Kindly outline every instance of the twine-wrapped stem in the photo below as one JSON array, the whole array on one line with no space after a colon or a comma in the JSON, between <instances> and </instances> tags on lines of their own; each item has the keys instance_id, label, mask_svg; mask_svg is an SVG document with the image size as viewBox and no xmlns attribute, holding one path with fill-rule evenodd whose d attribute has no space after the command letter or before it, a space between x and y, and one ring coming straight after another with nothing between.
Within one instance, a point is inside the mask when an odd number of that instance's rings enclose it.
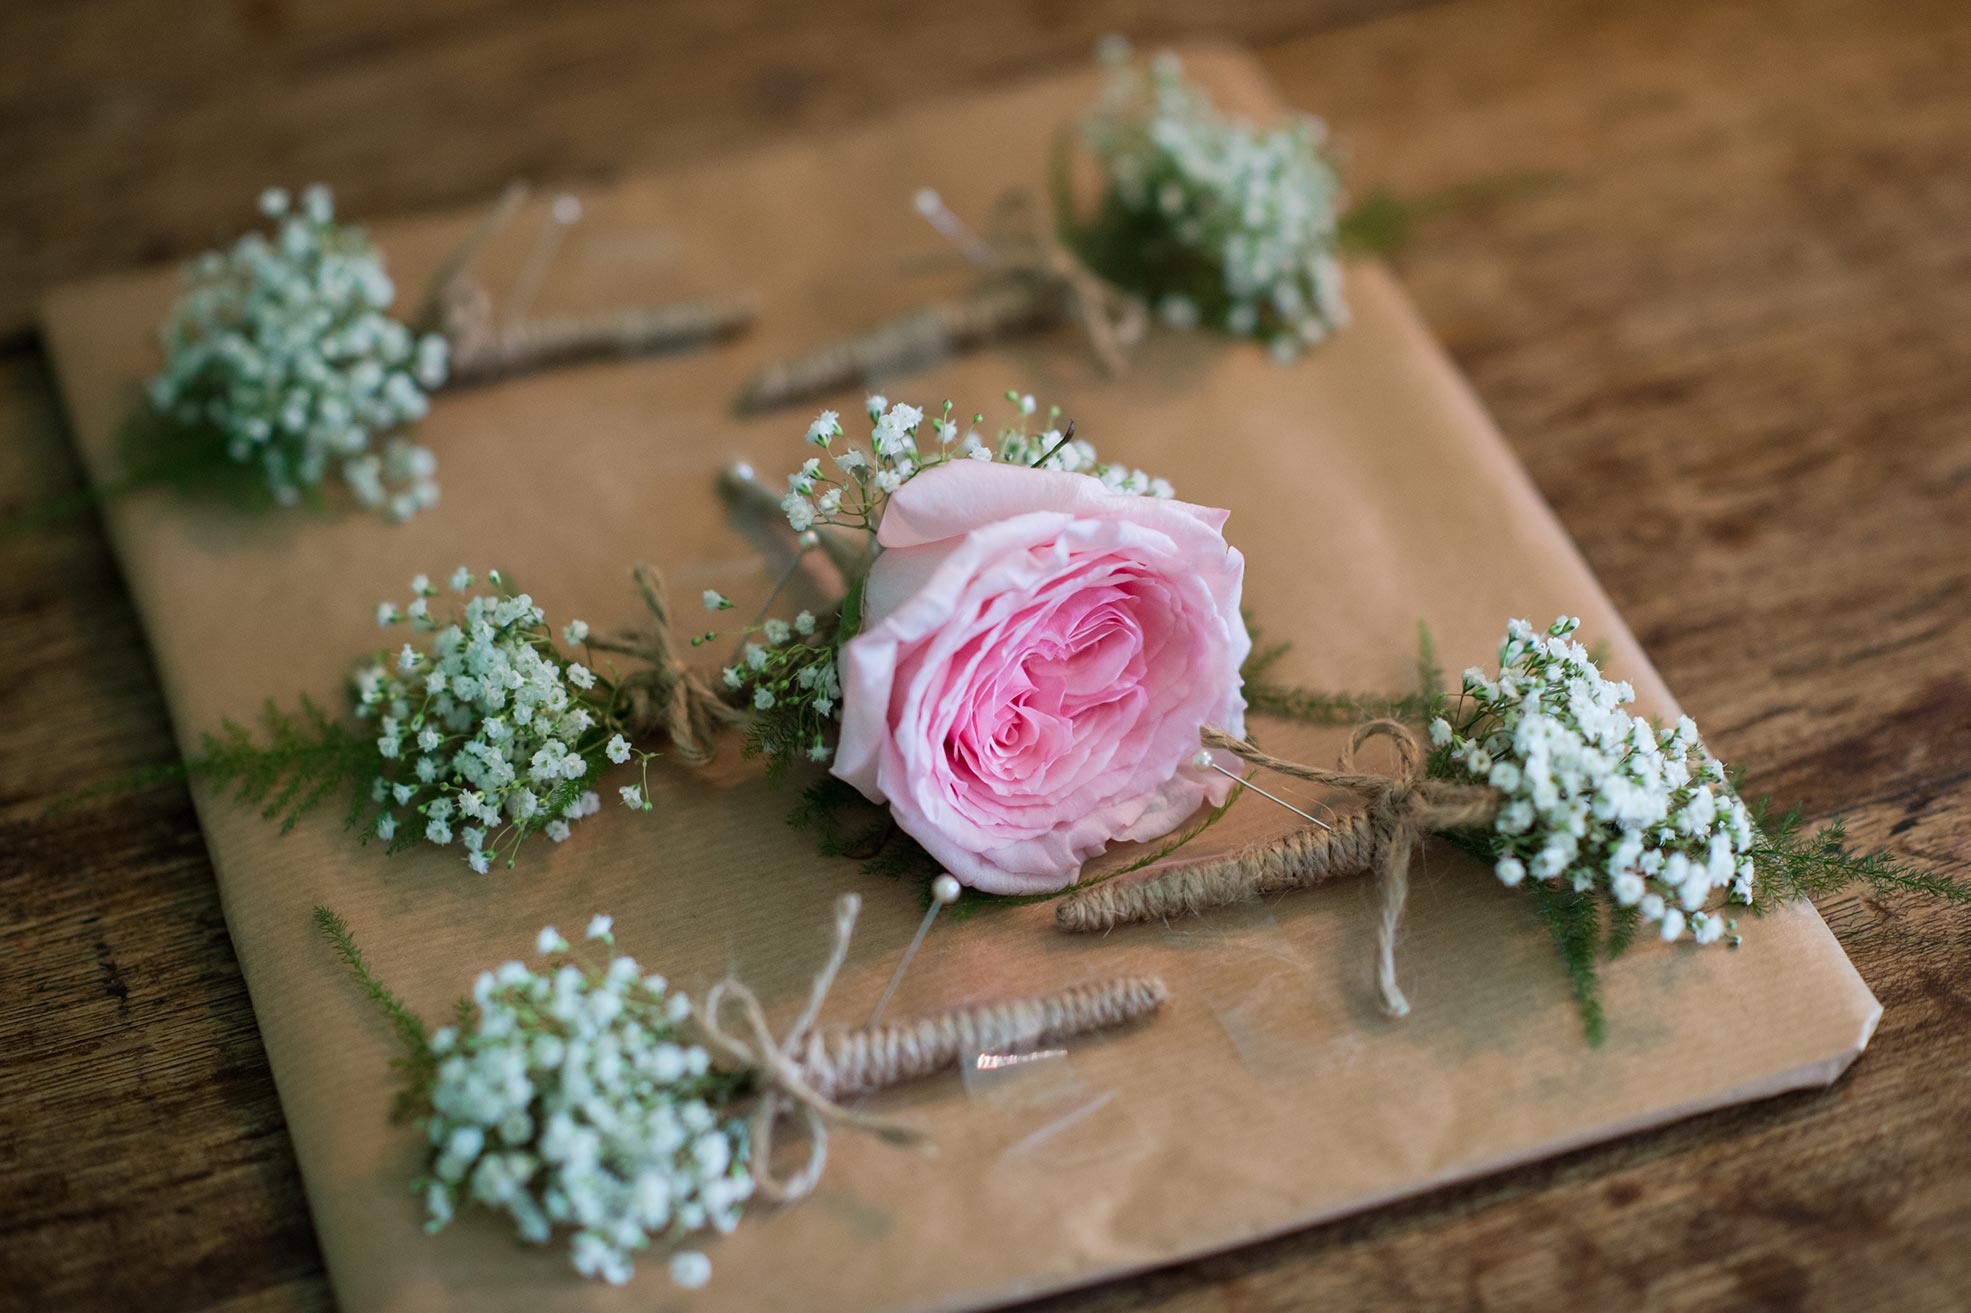
<instances>
[{"instance_id":1,"label":"twine-wrapped stem","mask_svg":"<svg viewBox=\"0 0 1971 1313\"><path fill-rule=\"evenodd\" d=\"M758 297L743 294L599 312L591 315L528 319L496 330L461 316L450 324L446 333L452 344L448 382L462 387L574 363L669 353L715 344L743 333L758 316Z\"/></svg>"},{"instance_id":2,"label":"twine-wrapped stem","mask_svg":"<svg viewBox=\"0 0 1971 1313\"><path fill-rule=\"evenodd\" d=\"M1277 839L1258 840L1224 857L1176 866L1139 882L1110 881L1058 903L1055 916L1060 929L1074 933L1094 933L1135 922L1167 920L1258 897L1309 887L1335 876L1357 875L1372 868L1377 834L1370 814L1363 810L1337 821L1332 830L1302 826Z\"/></svg>"},{"instance_id":3,"label":"twine-wrapped stem","mask_svg":"<svg viewBox=\"0 0 1971 1313\"><path fill-rule=\"evenodd\" d=\"M1071 323L1082 331L1099 365L1112 376L1124 371L1128 347L1142 335L1148 316L1141 300L1098 275L1052 235L1044 221L1043 205L1026 189L1012 189L994 205L986 239L974 238L934 195L930 199L947 220L932 223L981 269L982 279L964 295L929 304L863 332L771 366L749 379L736 404L741 413L756 413L921 369L982 346Z\"/></svg>"},{"instance_id":4,"label":"twine-wrapped stem","mask_svg":"<svg viewBox=\"0 0 1971 1313\"><path fill-rule=\"evenodd\" d=\"M825 1166L828 1128L839 1125L864 1130L893 1143L928 1147L921 1132L841 1105L840 1098L883 1090L955 1065L970 1052L1000 1051L1053 1042L1134 1021L1153 1013L1168 996L1162 981L1153 977L1129 977L1033 999L1014 1000L949 1011L929 1018L868 1028L818 1027L818 1016L846 956L860 906L860 897L850 892L837 899L831 953L812 983L806 1007L783 1038L775 1040L756 994L730 976L709 991L698 1024L707 1048L734 1069L749 1072L761 1091L750 1129L752 1171L758 1193L775 1202L792 1201L812 1192ZM782 1178L771 1164L773 1136L780 1118L792 1114L806 1123L809 1157L793 1175ZM729 1028L724 1017L736 1010L737 1025Z\"/></svg>"},{"instance_id":5,"label":"twine-wrapped stem","mask_svg":"<svg viewBox=\"0 0 1971 1313\"><path fill-rule=\"evenodd\" d=\"M500 325L488 289L470 273L472 264L488 242L515 216L528 197L528 187L517 183L508 187L490 212L439 268L415 322L420 330L444 335L449 347L448 386L468 386L578 362L679 351L723 341L745 331L759 314L759 300L753 293L603 311L586 315L536 318Z\"/></svg>"},{"instance_id":6,"label":"twine-wrapped stem","mask_svg":"<svg viewBox=\"0 0 1971 1313\"><path fill-rule=\"evenodd\" d=\"M879 379L915 372L989 343L1030 334L1066 321L1069 313L1066 289L1056 280L1025 269L990 277L965 295L929 304L851 337L836 340L808 353L775 363L753 376L744 386L736 406L741 413L760 413L838 391L870 385Z\"/></svg>"},{"instance_id":7,"label":"twine-wrapped stem","mask_svg":"<svg viewBox=\"0 0 1971 1313\"><path fill-rule=\"evenodd\" d=\"M1328 830L1301 828L1279 838L1249 845L1226 857L1172 867L1137 883L1101 885L1063 901L1056 910L1058 928L1082 934L1206 909L1314 884L1335 876L1375 873L1380 887L1377 978L1385 1011L1399 1017L1410 1009L1396 979L1394 949L1407 894L1409 865L1415 844L1426 834L1491 824L1503 800L1495 789L1424 778L1424 749L1410 728L1393 720L1375 720L1358 727L1342 754L1338 769L1328 770L1278 758L1210 726L1201 733L1206 747L1230 752L1253 765L1360 795L1367 805ZM1387 737L1395 747L1399 762L1394 777L1360 772L1355 769L1355 752L1372 737Z\"/></svg>"},{"instance_id":8,"label":"twine-wrapped stem","mask_svg":"<svg viewBox=\"0 0 1971 1313\"><path fill-rule=\"evenodd\" d=\"M883 1024L873 1028L828 1028L811 1034L797 1061L811 1087L832 1098L871 1093L955 1067L975 1054L1014 1052L1057 1044L1074 1037L1124 1025L1154 1014L1169 996L1160 977L1119 977L1035 998L1018 999L947 1011L929 1017Z\"/></svg>"}]
</instances>

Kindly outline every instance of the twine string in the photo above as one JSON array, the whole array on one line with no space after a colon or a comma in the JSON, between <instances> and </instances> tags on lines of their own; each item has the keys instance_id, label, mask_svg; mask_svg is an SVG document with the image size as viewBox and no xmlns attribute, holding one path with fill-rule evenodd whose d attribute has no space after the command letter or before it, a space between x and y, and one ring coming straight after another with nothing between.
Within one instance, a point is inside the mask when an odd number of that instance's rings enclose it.
<instances>
[{"instance_id":1,"label":"twine string","mask_svg":"<svg viewBox=\"0 0 1971 1313\"><path fill-rule=\"evenodd\" d=\"M679 657L674 645L667 592L661 573L647 564L637 564L633 576L650 616L647 626L613 637L590 637L593 648L636 658L644 664L620 682L617 693L624 699L627 724L636 737L667 735L681 761L690 766L701 766L713 758L718 732L744 723L744 712L724 702L705 680Z\"/></svg>"},{"instance_id":2,"label":"twine string","mask_svg":"<svg viewBox=\"0 0 1971 1313\"><path fill-rule=\"evenodd\" d=\"M891 1143L924 1145L923 1132L841 1106L814 1084L794 1056L806 1042L845 958L860 907L860 896L848 892L836 900L833 945L828 959L813 981L806 1006L785 1037L776 1042L756 993L735 978L727 977L709 990L700 1023L705 1045L734 1066L750 1071L763 1088L750 1128L752 1173L758 1193L773 1202L790 1202L812 1193L826 1164L828 1127L838 1125L867 1131ZM799 1116L807 1129L808 1157L790 1176L781 1177L772 1166L773 1133L780 1118L787 1115ZM722 1018L728 1007L737 1009L738 1029L728 1029Z\"/></svg>"},{"instance_id":3,"label":"twine string","mask_svg":"<svg viewBox=\"0 0 1971 1313\"><path fill-rule=\"evenodd\" d=\"M1140 339L1148 319L1141 299L1126 292L1095 272L1068 246L1046 233L1035 194L1024 188L1012 188L1000 196L987 219L988 243L998 257L998 272L1025 276L1054 289L1071 319L1087 339L1099 363L1111 375L1120 375L1127 365L1127 350Z\"/></svg>"},{"instance_id":4,"label":"twine string","mask_svg":"<svg viewBox=\"0 0 1971 1313\"><path fill-rule=\"evenodd\" d=\"M1310 782L1355 793L1367 803L1363 810L1342 820L1330 833L1301 827L1280 838L1253 844L1227 857L1167 870L1146 880L1120 886L1102 885L1062 902L1056 920L1064 931L1086 932L1213 907L1295 887L1304 887L1335 875L1373 873L1378 880L1377 985L1384 1010L1391 1016L1406 1016L1410 1006L1396 979L1395 949L1408 892L1413 848L1428 834L1490 823L1497 815L1501 796L1493 789L1426 778L1424 747L1408 725L1382 718L1357 727L1333 770L1279 758L1211 726L1200 733L1207 748L1229 752L1250 764ZM1367 772L1357 767L1357 753L1373 738L1388 738L1397 756L1393 775Z\"/></svg>"},{"instance_id":5,"label":"twine string","mask_svg":"<svg viewBox=\"0 0 1971 1313\"><path fill-rule=\"evenodd\" d=\"M878 1092L952 1067L976 1054L1014 1052L1129 1023L1152 1014L1169 998L1163 982L1155 977L1123 977L1072 988L1039 998L1013 999L948 1011L915 1020L855 1028L821 1026L818 1019L845 959L860 905L859 895L848 893L837 899L831 952L811 984L805 1007L784 1036L775 1039L757 995L734 977L725 978L709 991L699 1023L705 1045L731 1067L751 1073L761 1092L750 1126L751 1168L759 1194L775 1203L800 1199L813 1192L826 1163L828 1130L841 1126L868 1132L889 1142L931 1151L929 1139L919 1130L843 1106L842 1099ZM783 1177L772 1165L773 1138L781 1118L795 1117L806 1130L807 1156L797 1169Z\"/></svg>"}]
</instances>

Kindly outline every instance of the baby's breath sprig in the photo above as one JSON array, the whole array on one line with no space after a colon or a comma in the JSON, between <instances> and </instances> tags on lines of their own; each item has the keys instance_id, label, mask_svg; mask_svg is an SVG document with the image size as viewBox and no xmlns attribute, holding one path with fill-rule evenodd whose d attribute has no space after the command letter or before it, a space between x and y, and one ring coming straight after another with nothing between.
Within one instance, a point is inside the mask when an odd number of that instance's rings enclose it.
<instances>
[{"instance_id":1,"label":"baby's breath sprig","mask_svg":"<svg viewBox=\"0 0 1971 1313\"><path fill-rule=\"evenodd\" d=\"M1486 846L1499 880L1512 887L1532 878L1606 896L1619 908L1633 908L1668 941L1689 933L1699 943L1715 943L1728 930L1727 917L1705 909L1719 890L1741 905L1752 901L1755 832L1749 812L1730 787L1724 766L1704 747L1689 716L1659 730L1624 709L1635 697L1628 682L1606 680L1587 651L1573 638L1579 619L1563 617L1539 635L1523 620L1511 621L1500 647L1496 678L1475 667L1464 672L1460 696L1430 724L1430 775L1487 784L1503 798Z\"/></svg>"},{"instance_id":2,"label":"baby's breath sprig","mask_svg":"<svg viewBox=\"0 0 1971 1313\"><path fill-rule=\"evenodd\" d=\"M355 723L332 716L305 695L294 715L268 704L261 735L232 720L203 738L200 752L171 767L153 768L75 794L60 806L189 777L225 787L288 831L338 789L349 789L348 825L394 854L423 842L458 851L475 872L486 873L497 859L510 869L523 842L539 833L558 844L570 837L572 824L601 810L598 780L611 767L635 763L643 778L617 791L631 810L650 811L648 770L657 753L635 746L634 674L621 678L597 667L595 652L621 648L591 635L587 623L574 619L555 632L529 594L511 592L497 570L487 575L492 592L467 596L478 581L462 566L449 577L450 591L462 599L451 617L441 615L440 590L423 574L412 579L409 604L381 603L375 612L379 627L409 627L411 639L360 664L348 685Z\"/></svg>"},{"instance_id":3,"label":"baby's breath sprig","mask_svg":"<svg viewBox=\"0 0 1971 1313\"><path fill-rule=\"evenodd\" d=\"M722 682L734 700L754 710L745 738L744 755L765 757L768 782L777 785L790 762L801 759L824 763L832 754L831 734L840 714L841 690L836 659L840 616L819 617L803 609L790 621L771 617L739 633L746 638L737 661L721 671ZM731 605L720 598L708 592L707 607L716 610ZM693 640L698 645L729 635L710 632Z\"/></svg>"},{"instance_id":4,"label":"baby's breath sprig","mask_svg":"<svg viewBox=\"0 0 1971 1313\"><path fill-rule=\"evenodd\" d=\"M406 625L429 640L426 648L410 641L357 672L352 687L357 717L375 721L379 766L370 794L379 811L371 830L395 852L422 839L443 847L459 842L472 869L483 873L502 852L509 869L524 839L539 832L558 844L569 837L571 824L600 811L600 797L591 785L609 766L637 761L645 778L618 791L627 806L650 811L647 771L654 754L632 745L621 682L562 652L541 608L526 593L510 593L496 570L488 578L499 592L469 596L452 622L444 625L431 608L439 590L424 575L412 580L413 599L404 609L386 601L377 612L379 626ZM561 627L559 639L589 656L590 626L577 619ZM449 580L452 592L464 595L476 581L462 566Z\"/></svg>"},{"instance_id":5,"label":"baby's breath sprig","mask_svg":"<svg viewBox=\"0 0 1971 1313\"><path fill-rule=\"evenodd\" d=\"M1297 113L1272 132L1218 111L1205 91L1185 78L1179 57L1166 51L1143 66L1135 62L1127 42L1111 39L1099 51L1111 71L1107 86L1082 125L1084 139L1103 168L1107 185L1097 213L1085 222L1074 217L1065 182L1057 188L1064 232L1091 269L1152 303L1164 321L1175 327L1213 326L1238 336L1260 336L1283 363L1344 326L1348 319L1339 254L1341 186L1321 120Z\"/></svg>"},{"instance_id":6,"label":"baby's breath sprig","mask_svg":"<svg viewBox=\"0 0 1971 1313\"><path fill-rule=\"evenodd\" d=\"M1490 830L1454 833L1453 840L1489 860L1508 886L1528 882L1569 972L1591 1039L1602 1033L1597 962L1621 954L1644 929L1665 939L1738 945L1736 907L1758 913L1863 883L1882 893L1913 892L1960 902L1971 901L1971 887L1900 863L1885 851L1859 852L1850 847L1840 818L1807 833L1798 809L1775 815L1769 800L1741 801L1738 777L1709 753L1687 715L1668 727L1651 725L1623 709L1634 699L1630 685L1603 677L1594 658L1572 638L1580 621L1563 616L1542 634L1515 619L1501 642L1497 676L1467 669L1460 694L1431 723L1430 775L1485 783L1500 793L1503 803Z\"/></svg>"},{"instance_id":7,"label":"baby's breath sprig","mask_svg":"<svg viewBox=\"0 0 1971 1313\"><path fill-rule=\"evenodd\" d=\"M478 977L454 1024L432 1032L372 973L344 923L325 907L315 909L317 927L398 1033L404 1088L392 1115L415 1122L429 1143L427 1166L412 1185L424 1198L430 1232L447 1226L462 1206L477 1204L511 1219L521 1239L545 1245L562 1229L576 1270L619 1285L631 1278L633 1256L656 1244L668 1246L672 1281L692 1289L711 1279L711 1260L685 1242L734 1229L750 1200L791 1204L813 1193L825 1165L830 1128L858 1130L896 1145L929 1146L921 1132L843 1103L951 1068L977 1054L1028 1051L1147 1019L1167 1000L1167 989L1157 977L1124 977L1080 985L1042 997L985 1002L913 1019L854 1027L823 1024L820 1015L849 949L861 899L846 893L836 902L831 952L812 982L805 1010L783 1037L771 1030L757 994L733 976L716 983L698 1003L624 954L598 962L548 926L534 940L541 967L514 960ZM806 1129L806 1163L784 1176L774 1163L776 1127L790 1120ZM585 938L614 953L612 918L597 915Z\"/></svg>"},{"instance_id":8,"label":"baby's breath sprig","mask_svg":"<svg viewBox=\"0 0 1971 1313\"><path fill-rule=\"evenodd\" d=\"M436 502L435 457L403 436L403 430L427 414L429 393L447 381L448 347L442 335L416 333L388 312L396 292L377 251L362 229L337 222L329 189L312 185L296 204L279 188L263 193L259 205L274 231L247 233L228 250L205 253L186 267L187 289L161 332L166 365L147 388L150 408L179 431L200 434L229 462L258 467L275 502L286 506L313 495L329 474L338 472L361 504L401 520Z\"/></svg>"},{"instance_id":9,"label":"baby's breath sprig","mask_svg":"<svg viewBox=\"0 0 1971 1313\"><path fill-rule=\"evenodd\" d=\"M789 477L789 491L781 504L797 533L820 524L876 532L889 496L921 471L958 459L1002 462L1093 475L1111 491L1165 498L1175 495L1171 483L1136 469L1100 460L1092 444L1060 426L1061 408L1048 407L1044 426L1037 426L1038 403L1032 395L1010 390L1004 396L1015 412L989 444L981 435L985 414L976 412L962 433L949 400L926 427L925 409L871 394L864 404L873 431L866 447L848 440L837 411L823 410L808 428L805 440L828 455L811 457Z\"/></svg>"},{"instance_id":10,"label":"baby's breath sprig","mask_svg":"<svg viewBox=\"0 0 1971 1313\"><path fill-rule=\"evenodd\" d=\"M648 767L659 754L637 744L668 739L673 759L692 767L712 759L718 736L745 717L674 656L662 576L640 565L634 575L651 617L647 627L612 636L591 633L588 623L574 619L555 631L529 594L513 592L497 570L487 576L493 591L471 595L477 578L463 566L450 575L451 612L428 575L413 578L409 603L381 602L374 614L380 628L408 627L408 640L359 664L348 683L354 722L329 715L304 694L298 715L267 706L264 737L230 719L202 740L202 751L168 767L151 767L75 793L57 807L188 778L222 785L288 830L340 787L351 792L346 825L395 854L423 842L453 849L479 874L501 860L510 870L525 840L539 833L558 844L570 838L572 824L600 811L599 779L609 768L635 764L641 779L616 791L631 810L652 811ZM782 658L790 685L838 699L830 647L805 658ZM621 675L604 663L614 654L640 663ZM766 632L792 638L795 628L770 620ZM812 616L801 619L803 638L817 631ZM802 659L816 664L812 674L800 673Z\"/></svg>"},{"instance_id":11,"label":"baby's breath sprig","mask_svg":"<svg viewBox=\"0 0 1971 1313\"><path fill-rule=\"evenodd\" d=\"M599 961L547 927L535 941L540 968L515 960L478 977L454 1024L431 1032L373 975L339 917L318 907L316 923L398 1031L407 1083L395 1115L418 1125L430 1145L426 1167L411 1188L424 1199L429 1232L444 1229L461 1208L475 1204L510 1218L522 1240L545 1245L558 1227L568 1231L571 1263L579 1273L621 1285L631 1277L633 1256L655 1243L669 1245L671 1278L682 1287L704 1286L712 1271L701 1251L678 1248L696 1234L731 1232L753 1192L747 1123L731 1110L748 1089L746 1075L716 1068L709 1052L689 1035L692 1000L624 954ZM595 916L585 939L613 953L612 918Z\"/></svg>"}]
</instances>

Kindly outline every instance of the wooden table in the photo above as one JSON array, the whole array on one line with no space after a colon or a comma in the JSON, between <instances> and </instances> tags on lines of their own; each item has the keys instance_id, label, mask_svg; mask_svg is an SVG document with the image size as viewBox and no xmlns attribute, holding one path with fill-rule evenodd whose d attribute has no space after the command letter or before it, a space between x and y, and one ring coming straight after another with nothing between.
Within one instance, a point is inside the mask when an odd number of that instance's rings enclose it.
<instances>
[{"instance_id":1,"label":"wooden table","mask_svg":"<svg viewBox=\"0 0 1971 1313\"><path fill-rule=\"evenodd\" d=\"M1353 149L1356 179L1418 193L1479 176L1551 170L1558 187L1438 220L1398 259L1399 271L1712 745L1767 789L1939 870L1965 873L1971 833L1971 9L1958 0L1613 6L1574 0L1211 4L1163 0L1131 29L1143 41L1206 33L1251 41L1293 101L1324 113ZM513 176L584 183L815 130L1082 58L1110 16L1049 16L1044 6L979 0L940 16L874 0L831 6L437 3L19 4L0 13L0 492L9 505L74 487L78 477L29 319L34 295L60 279L199 249L230 237L263 184L324 177L359 216L484 198ZM330 1302L288 1142L187 795L179 787L44 818L64 791L173 756L164 707L99 525L90 521L0 546L0 1176L0 1302L9 1307L312 1309ZM1964 1308L1971 1273L1971 914L1850 895L1821 908L1887 1011L1869 1052L1835 1088L1717 1114L1203 1262L1049 1302L1049 1307L1193 1310L1368 1306Z\"/></svg>"}]
</instances>

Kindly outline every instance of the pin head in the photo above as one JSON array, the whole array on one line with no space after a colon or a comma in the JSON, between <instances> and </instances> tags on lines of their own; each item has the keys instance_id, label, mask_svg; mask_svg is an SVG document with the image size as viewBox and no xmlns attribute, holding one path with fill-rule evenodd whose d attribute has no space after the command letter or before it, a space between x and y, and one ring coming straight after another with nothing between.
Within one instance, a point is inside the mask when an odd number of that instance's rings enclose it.
<instances>
[{"instance_id":1,"label":"pin head","mask_svg":"<svg viewBox=\"0 0 1971 1313\"><path fill-rule=\"evenodd\" d=\"M957 901L962 891L959 881L953 876L947 873L939 875L933 882L931 889L932 895L936 902L942 905L949 905Z\"/></svg>"},{"instance_id":2,"label":"pin head","mask_svg":"<svg viewBox=\"0 0 1971 1313\"><path fill-rule=\"evenodd\" d=\"M804 550L812 550L820 545L820 537L814 530L810 529L799 534L796 541L798 546Z\"/></svg>"},{"instance_id":3,"label":"pin head","mask_svg":"<svg viewBox=\"0 0 1971 1313\"><path fill-rule=\"evenodd\" d=\"M729 476L737 480L750 482L755 479L755 468L747 461L737 461L729 469Z\"/></svg>"},{"instance_id":4,"label":"pin head","mask_svg":"<svg viewBox=\"0 0 1971 1313\"><path fill-rule=\"evenodd\" d=\"M1209 750L1201 748L1193 757L1191 761L1192 766L1198 770L1211 770L1215 765L1215 758Z\"/></svg>"}]
</instances>

